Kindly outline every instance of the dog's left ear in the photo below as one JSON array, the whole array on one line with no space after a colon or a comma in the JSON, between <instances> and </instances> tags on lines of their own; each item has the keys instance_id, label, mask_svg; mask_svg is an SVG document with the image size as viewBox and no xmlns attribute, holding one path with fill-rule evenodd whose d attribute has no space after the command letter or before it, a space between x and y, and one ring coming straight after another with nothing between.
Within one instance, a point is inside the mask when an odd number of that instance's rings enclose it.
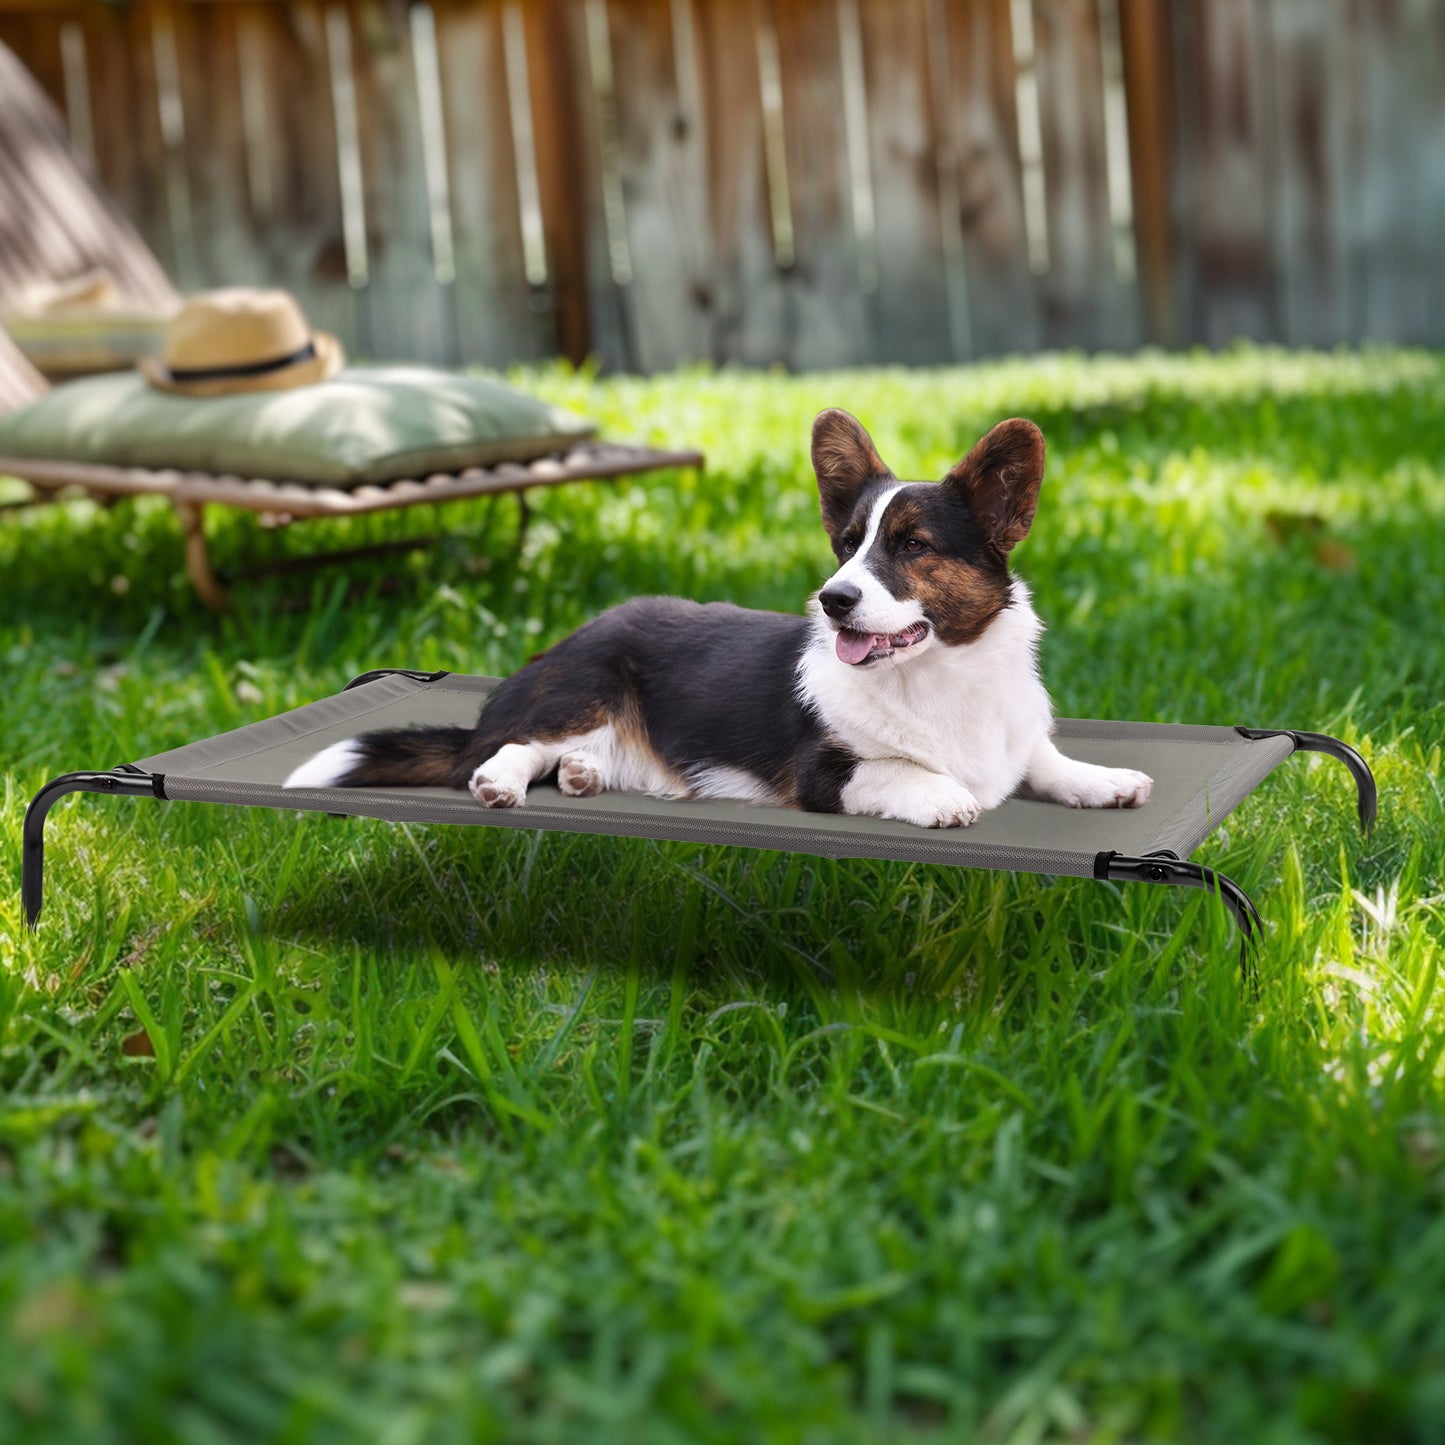
<instances>
[{"instance_id":1,"label":"dog's left ear","mask_svg":"<svg viewBox=\"0 0 1445 1445\"><path fill-rule=\"evenodd\" d=\"M1033 422L1015 417L996 425L945 477L942 484L961 490L988 543L1003 555L1028 534L1034 517L1044 469L1045 449L1043 434Z\"/></svg>"}]
</instances>

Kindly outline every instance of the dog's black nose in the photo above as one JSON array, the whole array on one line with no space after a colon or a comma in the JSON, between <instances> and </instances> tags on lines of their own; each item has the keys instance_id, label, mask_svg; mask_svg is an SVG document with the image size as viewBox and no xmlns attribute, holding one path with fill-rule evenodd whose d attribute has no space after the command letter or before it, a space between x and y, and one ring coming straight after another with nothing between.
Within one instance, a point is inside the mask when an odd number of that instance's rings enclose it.
<instances>
[{"instance_id":1,"label":"dog's black nose","mask_svg":"<svg viewBox=\"0 0 1445 1445\"><path fill-rule=\"evenodd\" d=\"M844 582L831 584L819 593L819 602L826 614L835 621L842 621L862 597L862 589L851 583Z\"/></svg>"}]
</instances>

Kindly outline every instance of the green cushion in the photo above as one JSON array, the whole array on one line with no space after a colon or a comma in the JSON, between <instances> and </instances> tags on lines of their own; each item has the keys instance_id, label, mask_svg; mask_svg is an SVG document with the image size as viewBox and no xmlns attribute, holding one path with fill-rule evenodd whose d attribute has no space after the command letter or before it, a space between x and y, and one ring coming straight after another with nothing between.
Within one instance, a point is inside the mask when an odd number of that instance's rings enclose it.
<instances>
[{"instance_id":1,"label":"green cushion","mask_svg":"<svg viewBox=\"0 0 1445 1445\"><path fill-rule=\"evenodd\" d=\"M0 456L215 473L344 487L530 459L561 450L596 431L591 423L519 392L499 380L417 366L348 367L326 382L290 390L196 399L159 392L133 371L66 382L36 401L0 419Z\"/></svg>"}]
</instances>

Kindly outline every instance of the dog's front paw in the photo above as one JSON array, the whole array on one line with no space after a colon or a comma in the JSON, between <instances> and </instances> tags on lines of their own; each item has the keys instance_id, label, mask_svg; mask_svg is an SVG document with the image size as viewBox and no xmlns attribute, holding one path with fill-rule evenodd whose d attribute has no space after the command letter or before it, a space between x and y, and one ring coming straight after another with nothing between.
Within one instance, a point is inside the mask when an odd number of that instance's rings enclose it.
<instances>
[{"instance_id":1,"label":"dog's front paw","mask_svg":"<svg viewBox=\"0 0 1445 1445\"><path fill-rule=\"evenodd\" d=\"M513 808L523 806L525 802L525 787L518 787L510 780L489 776L479 767L473 774L469 782L469 790L478 803L487 808Z\"/></svg>"},{"instance_id":2,"label":"dog's front paw","mask_svg":"<svg viewBox=\"0 0 1445 1445\"><path fill-rule=\"evenodd\" d=\"M900 800L897 810L888 815L924 828L942 828L965 827L976 821L983 811L981 804L968 788L951 780L940 778L935 785L914 789L911 796Z\"/></svg>"},{"instance_id":3,"label":"dog's front paw","mask_svg":"<svg viewBox=\"0 0 1445 1445\"><path fill-rule=\"evenodd\" d=\"M1143 773L1132 769L1099 767L1091 769L1089 773L1071 778L1065 786L1059 801L1075 808L1133 808L1143 806L1149 799L1152 787L1152 778Z\"/></svg>"}]
</instances>

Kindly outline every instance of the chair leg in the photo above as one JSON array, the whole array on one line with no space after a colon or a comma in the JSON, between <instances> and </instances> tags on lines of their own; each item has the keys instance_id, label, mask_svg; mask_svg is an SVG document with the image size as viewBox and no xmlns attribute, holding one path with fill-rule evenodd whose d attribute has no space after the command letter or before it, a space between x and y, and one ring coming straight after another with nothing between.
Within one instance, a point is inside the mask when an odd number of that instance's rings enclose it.
<instances>
[{"instance_id":1,"label":"chair leg","mask_svg":"<svg viewBox=\"0 0 1445 1445\"><path fill-rule=\"evenodd\" d=\"M186 572L203 603L214 611L226 611L230 599L211 568L203 526L203 509L200 504L176 500L173 504L181 523L183 534Z\"/></svg>"}]
</instances>

